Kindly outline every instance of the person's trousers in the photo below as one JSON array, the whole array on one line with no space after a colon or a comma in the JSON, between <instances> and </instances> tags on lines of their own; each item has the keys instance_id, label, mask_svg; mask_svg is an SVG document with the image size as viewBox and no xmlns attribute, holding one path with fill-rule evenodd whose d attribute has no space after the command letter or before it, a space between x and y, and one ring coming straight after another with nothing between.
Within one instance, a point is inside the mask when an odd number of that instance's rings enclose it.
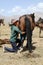
<instances>
[{"instance_id":1,"label":"person's trousers","mask_svg":"<svg viewBox=\"0 0 43 65\"><path fill-rule=\"evenodd\" d=\"M25 34L21 34L20 36L21 42L21 47L23 47L23 43L26 38L26 32Z\"/></svg>"},{"instance_id":2,"label":"person's trousers","mask_svg":"<svg viewBox=\"0 0 43 65\"><path fill-rule=\"evenodd\" d=\"M18 43L17 48L20 48L22 44L21 39L17 39L16 43Z\"/></svg>"},{"instance_id":3,"label":"person's trousers","mask_svg":"<svg viewBox=\"0 0 43 65\"><path fill-rule=\"evenodd\" d=\"M16 43L12 42L10 42L12 47L12 48L5 47L5 50L11 52L17 52L17 48Z\"/></svg>"}]
</instances>

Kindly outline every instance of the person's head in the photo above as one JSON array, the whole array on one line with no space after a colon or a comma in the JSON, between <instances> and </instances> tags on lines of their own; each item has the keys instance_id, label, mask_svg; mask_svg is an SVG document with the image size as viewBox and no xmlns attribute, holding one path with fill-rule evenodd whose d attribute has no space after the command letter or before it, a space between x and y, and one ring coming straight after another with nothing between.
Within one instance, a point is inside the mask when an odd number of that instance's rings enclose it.
<instances>
[{"instance_id":1,"label":"person's head","mask_svg":"<svg viewBox=\"0 0 43 65\"><path fill-rule=\"evenodd\" d=\"M18 27L19 27L19 20L18 20L12 19L14 20L11 20L12 25L14 25Z\"/></svg>"},{"instance_id":2,"label":"person's head","mask_svg":"<svg viewBox=\"0 0 43 65\"><path fill-rule=\"evenodd\" d=\"M17 20L12 24L14 25L18 27L19 27L19 20Z\"/></svg>"},{"instance_id":3,"label":"person's head","mask_svg":"<svg viewBox=\"0 0 43 65\"><path fill-rule=\"evenodd\" d=\"M19 20L16 20L15 24L18 28L19 26Z\"/></svg>"}]
</instances>

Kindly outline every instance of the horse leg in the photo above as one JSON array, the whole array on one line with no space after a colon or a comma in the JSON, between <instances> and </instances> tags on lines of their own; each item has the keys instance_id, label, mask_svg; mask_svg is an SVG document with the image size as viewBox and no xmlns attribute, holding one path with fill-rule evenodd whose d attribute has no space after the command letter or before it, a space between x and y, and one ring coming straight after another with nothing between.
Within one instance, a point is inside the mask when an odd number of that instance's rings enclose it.
<instances>
[{"instance_id":1,"label":"horse leg","mask_svg":"<svg viewBox=\"0 0 43 65\"><path fill-rule=\"evenodd\" d=\"M30 42L32 42L32 32L31 30L31 35ZM27 43L26 48L28 48L28 44ZM31 49L33 47L31 43ZM28 32L28 34L29 34L29 33Z\"/></svg>"},{"instance_id":2,"label":"horse leg","mask_svg":"<svg viewBox=\"0 0 43 65\"><path fill-rule=\"evenodd\" d=\"M40 27L39 36L40 38L41 36L40 37L41 34L41 29Z\"/></svg>"},{"instance_id":3,"label":"horse leg","mask_svg":"<svg viewBox=\"0 0 43 65\"><path fill-rule=\"evenodd\" d=\"M31 49L32 46L32 42L31 44L32 39L32 35L31 26L30 20L27 18L25 18L26 29L27 41L27 46L30 53L32 52L32 47Z\"/></svg>"}]
</instances>

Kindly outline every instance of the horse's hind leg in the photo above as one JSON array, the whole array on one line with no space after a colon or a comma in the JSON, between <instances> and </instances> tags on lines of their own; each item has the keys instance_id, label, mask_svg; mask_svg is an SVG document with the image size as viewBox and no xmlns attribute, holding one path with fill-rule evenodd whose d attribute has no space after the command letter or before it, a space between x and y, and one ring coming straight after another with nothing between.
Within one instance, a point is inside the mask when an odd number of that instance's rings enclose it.
<instances>
[{"instance_id":1,"label":"horse's hind leg","mask_svg":"<svg viewBox=\"0 0 43 65\"><path fill-rule=\"evenodd\" d=\"M27 46L29 50L30 54L32 51L32 47L31 49L32 46L32 42L31 44L32 38L32 33L31 28L31 24L28 18L25 18L26 29L27 41Z\"/></svg>"},{"instance_id":2,"label":"horse's hind leg","mask_svg":"<svg viewBox=\"0 0 43 65\"><path fill-rule=\"evenodd\" d=\"M41 36L41 27L39 33L39 39Z\"/></svg>"}]
</instances>

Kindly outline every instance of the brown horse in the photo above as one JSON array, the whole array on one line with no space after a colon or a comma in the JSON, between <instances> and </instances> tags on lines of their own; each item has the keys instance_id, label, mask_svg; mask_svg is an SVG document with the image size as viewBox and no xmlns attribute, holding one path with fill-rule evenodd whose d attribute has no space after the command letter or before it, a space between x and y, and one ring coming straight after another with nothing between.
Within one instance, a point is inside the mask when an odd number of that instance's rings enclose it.
<instances>
[{"instance_id":1,"label":"brown horse","mask_svg":"<svg viewBox=\"0 0 43 65\"><path fill-rule=\"evenodd\" d=\"M41 32L43 29L43 19L40 17L38 21L36 22L36 26L40 28L39 35L40 38L41 36Z\"/></svg>"},{"instance_id":2,"label":"brown horse","mask_svg":"<svg viewBox=\"0 0 43 65\"><path fill-rule=\"evenodd\" d=\"M20 28L22 32L26 32L27 39L27 43L26 47L28 47L30 54L32 51L32 31L34 30L35 24L35 19L34 12L33 14L25 15L21 16L19 19L19 28Z\"/></svg>"},{"instance_id":3,"label":"brown horse","mask_svg":"<svg viewBox=\"0 0 43 65\"><path fill-rule=\"evenodd\" d=\"M31 30L33 30L35 26L35 22L34 17L35 19L34 13L29 15L24 15L19 18L19 22L20 26L19 24L21 30L24 31L25 31L26 27L25 29L25 18L28 18L31 24Z\"/></svg>"}]
</instances>

